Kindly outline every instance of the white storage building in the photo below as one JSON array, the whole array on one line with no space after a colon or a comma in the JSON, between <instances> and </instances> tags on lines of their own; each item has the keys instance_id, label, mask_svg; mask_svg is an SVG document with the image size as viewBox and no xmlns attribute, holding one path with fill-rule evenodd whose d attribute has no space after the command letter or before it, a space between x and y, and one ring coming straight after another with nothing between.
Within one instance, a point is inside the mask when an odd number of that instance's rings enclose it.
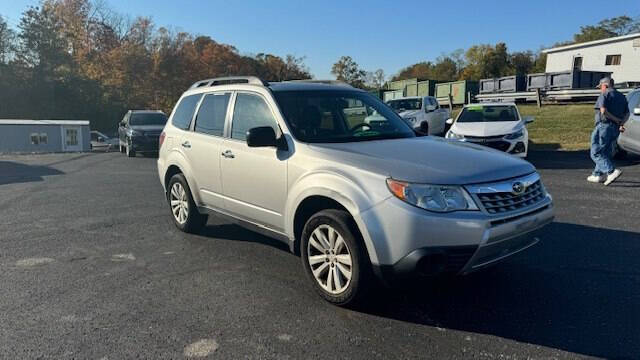
<instances>
[{"instance_id":1,"label":"white storage building","mask_svg":"<svg viewBox=\"0 0 640 360\"><path fill-rule=\"evenodd\" d=\"M564 46L543 50L547 55L546 72L558 72L574 70L597 71L612 72L612 77L617 84L628 83L632 85L640 85L640 33Z\"/></svg>"},{"instance_id":2,"label":"white storage building","mask_svg":"<svg viewBox=\"0 0 640 360\"><path fill-rule=\"evenodd\" d=\"M0 153L33 153L56 152L81 152L90 151L91 147L90 142L90 132L89 121L63 120L22 120L0 119Z\"/></svg>"}]
</instances>

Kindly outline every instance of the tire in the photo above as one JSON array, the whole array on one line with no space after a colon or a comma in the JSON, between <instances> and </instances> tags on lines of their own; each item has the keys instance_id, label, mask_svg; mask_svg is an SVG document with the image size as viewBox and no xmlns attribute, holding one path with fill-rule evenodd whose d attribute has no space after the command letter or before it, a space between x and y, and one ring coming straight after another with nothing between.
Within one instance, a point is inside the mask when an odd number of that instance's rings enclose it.
<instances>
[{"instance_id":1,"label":"tire","mask_svg":"<svg viewBox=\"0 0 640 360\"><path fill-rule=\"evenodd\" d=\"M126 147L126 153L127 157L135 157L136 155L135 151L131 149L132 145L131 143L128 143Z\"/></svg>"},{"instance_id":2,"label":"tire","mask_svg":"<svg viewBox=\"0 0 640 360\"><path fill-rule=\"evenodd\" d=\"M205 214L200 214L194 201L187 182L183 174L180 173L173 176L170 180L167 189L167 200L174 224L179 229L184 232L191 233L197 233L205 226L209 216ZM172 203L177 200L180 203Z\"/></svg>"},{"instance_id":3,"label":"tire","mask_svg":"<svg viewBox=\"0 0 640 360\"><path fill-rule=\"evenodd\" d=\"M340 210L329 209L318 212L309 219L303 229L300 241L301 260L306 273L318 294L328 302L341 306L350 306L357 305L369 291L372 283L372 274L370 262L355 223L347 212Z\"/></svg>"},{"instance_id":4,"label":"tire","mask_svg":"<svg viewBox=\"0 0 640 360\"><path fill-rule=\"evenodd\" d=\"M618 142L614 142L612 149L612 156L613 158L618 160L622 160L626 159L628 154L625 150L621 149L617 143Z\"/></svg>"}]
</instances>

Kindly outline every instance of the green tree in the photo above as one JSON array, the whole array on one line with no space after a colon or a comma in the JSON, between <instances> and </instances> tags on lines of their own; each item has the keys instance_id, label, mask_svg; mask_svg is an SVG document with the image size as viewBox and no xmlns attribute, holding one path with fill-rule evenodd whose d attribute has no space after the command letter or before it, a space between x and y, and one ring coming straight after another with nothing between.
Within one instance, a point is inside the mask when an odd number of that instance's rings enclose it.
<instances>
[{"instance_id":1,"label":"green tree","mask_svg":"<svg viewBox=\"0 0 640 360\"><path fill-rule=\"evenodd\" d=\"M535 62L535 56L532 51L524 51L522 52L515 52L510 54L510 60L509 60L511 67L508 75L524 75L530 73L534 66Z\"/></svg>"},{"instance_id":2,"label":"green tree","mask_svg":"<svg viewBox=\"0 0 640 360\"><path fill-rule=\"evenodd\" d=\"M349 56L342 56L332 67L331 73L335 76L337 80L345 82L355 87L362 88L364 87L364 82L366 74L364 70L360 69L357 63Z\"/></svg>"},{"instance_id":3,"label":"green tree","mask_svg":"<svg viewBox=\"0 0 640 360\"><path fill-rule=\"evenodd\" d=\"M9 61L15 49L15 32L9 27L7 23L1 15L0 18L0 64L5 64Z\"/></svg>"}]
</instances>

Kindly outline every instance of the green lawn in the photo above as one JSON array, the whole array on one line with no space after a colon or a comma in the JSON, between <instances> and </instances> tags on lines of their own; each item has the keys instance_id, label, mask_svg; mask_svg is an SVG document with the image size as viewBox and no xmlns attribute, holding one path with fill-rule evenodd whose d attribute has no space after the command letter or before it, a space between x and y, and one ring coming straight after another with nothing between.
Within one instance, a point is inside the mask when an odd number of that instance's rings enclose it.
<instances>
[{"instance_id":1,"label":"green lawn","mask_svg":"<svg viewBox=\"0 0 640 360\"><path fill-rule=\"evenodd\" d=\"M579 104L545 105L539 109L535 104L531 105L517 105L522 116L534 116L535 120L533 124L528 125L529 137L533 149L547 149L580 150L588 149L590 146L590 135L594 125L593 104ZM453 115L456 117L460 109L454 109Z\"/></svg>"}]
</instances>

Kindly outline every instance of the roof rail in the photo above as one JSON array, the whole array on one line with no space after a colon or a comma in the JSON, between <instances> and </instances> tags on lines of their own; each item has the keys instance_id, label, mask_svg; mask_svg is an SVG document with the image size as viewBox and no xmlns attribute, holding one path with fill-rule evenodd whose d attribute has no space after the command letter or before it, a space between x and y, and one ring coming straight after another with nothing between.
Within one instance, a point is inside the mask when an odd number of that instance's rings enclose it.
<instances>
[{"instance_id":1,"label":"roof rail","mask_svg":"<svg viewBox=\"0 0 640 360\"><path fill-rule=\"evenodd\" d=\"M202 87L207 87L220 85L233 84L250 84L255 85L268 86L268 83L259 78L255 76L231 76L225 77L213 78L199 81L193 84L190 89Z\"/></svg>"},{"instance_id":2,"label":"roof rail","mask_svg":"<svg viewBox=\"0 0 640 360\"><path fill-rule=\"evenodd\" d=\"M316 83L325 84L338 85L343 86L352 87L351 85L345 82L337 80L322 80L310 79L307 79L303 80L291 80L284 81L282 82L287 82L308 83Z\"/></svg>"}]
</instances>

